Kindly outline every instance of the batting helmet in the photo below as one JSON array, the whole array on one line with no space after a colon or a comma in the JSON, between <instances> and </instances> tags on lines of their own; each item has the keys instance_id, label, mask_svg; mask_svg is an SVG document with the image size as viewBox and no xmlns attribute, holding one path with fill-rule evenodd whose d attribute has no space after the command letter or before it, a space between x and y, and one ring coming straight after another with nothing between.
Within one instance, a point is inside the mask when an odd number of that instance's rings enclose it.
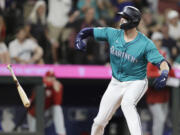
<instances>
[{"instance_id":1,"label":"batting helmet","mask_svg":"<svg viewBox=\"0 0 180 135\"><path fill-rule=\"evenodd\" d=\"M116 13L127 20L127 23L124 23L120 25L120 28L125 30L133 28L137 26L138 26L139 23L141 19L141 12L136 8L132 6L128 6L124 7L124 8L122 12L120 12Z\"/></svg>"}]
</instances>

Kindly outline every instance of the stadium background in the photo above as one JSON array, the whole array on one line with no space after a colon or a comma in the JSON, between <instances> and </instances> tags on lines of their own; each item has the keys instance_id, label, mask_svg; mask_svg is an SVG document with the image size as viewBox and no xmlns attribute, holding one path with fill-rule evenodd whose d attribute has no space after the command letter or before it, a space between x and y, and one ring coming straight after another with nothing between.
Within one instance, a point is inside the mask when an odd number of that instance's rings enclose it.
<instances>
[{"instance_id":1,"label":"stadium background","mask_svg":"<svg viewBox=\"0 0 180 135\"><path fill-rule=\"evenodd\" d=\"M108 44L103 42L98 43L92 39L88 39L88 44L87 53L77 52L74 48L74 40L78 31L85 27L96 27L103 26L118 27L118 19L116 12L121 11L125 5L133 5L140 9L142 13L142 21L138 29L150 38L151 38L154 32L161 32L163 36L167 34L165 30L167 26L169 30L168 35L171 39L166 42L165 37L162 41L162 49L167 53L167 58L176 70L176 74L179 79L180 67L180 57L179 53L180 45L180 21L178 16L176 20L178 23L177 27L173 29L171 20L176 14L167 15L172 10L180 13L180 1L176 0L45 0L42 5L36 0L1 0L0 3L0 83L1 90L0 99L0 123L2 122L5 114L16 125L20 122L16 131L11 131L5 132L0 124L0 134L20 134L27 134L28 128L26 121L26 112L20 100L14 84L6 68L6 64L13 63L15 68L15 72L18 76L22 85L29 97L33 90L42 92L38 94L37 101L40 106L36 109L39 114L39 128L36 134L41 135L55 135L53 124L48 128L44 128L42 113L42 105L43 98L42 78L46 71L51 68L56 69L67 65L69 67L62 68L58 74L58 70L54 72L64 86L63 102L62 106L65 120L67 135L89 135L92 123L97 111L100 100L110 80L110 75L108 51ZM23 61L17 61L13 59L13 52L17 50L10 49L10 45L14 39L18 39L18 31L24 28L24 34L26 38L33 40L32 44L36 44L42 49L43 53L42 57L35 61L30 61L31 57ZM170 110L165 130L164 135L178 135L180 132L180 117L178 113L180 109L180 92L178 88L172 88L170 103ZM110 135L128 134L124 118L120 109L119 109L108 126L105 134ZM138 106L142 122L143 130L145 135L150 135L152 122L148 110L145 97L143 97ZM60 31L53 33L54 28ZM54 33L58 39L53 39ZM38 13L43 16L38 18ZM53 18L53 13L58 18ZM49 6L58 4L56 7ZM104 73L99 71L104 69ZM45 6L44 8L39 6ZM90 70L87 68L93 68Z\"/></svg>"}]
</instances>

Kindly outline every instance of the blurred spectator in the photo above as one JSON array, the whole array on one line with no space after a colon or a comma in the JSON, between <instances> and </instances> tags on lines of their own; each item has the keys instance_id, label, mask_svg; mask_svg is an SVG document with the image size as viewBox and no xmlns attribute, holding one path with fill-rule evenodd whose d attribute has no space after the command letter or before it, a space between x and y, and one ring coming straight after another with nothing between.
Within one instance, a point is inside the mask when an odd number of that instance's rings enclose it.
<instances>
[{"instance_id":1,"label":"blurred spectator","mask_svg":"<svg viewBox=\"0 0 180 135\"><path fill-rule=\"evenodd\" d=\"M3 14L4 11L6 6L6 0L1 0L0 3L0 14Z\"/></svg>"},{"instance_id":2,"label":"blurred spectator","mask_svg":"<svg viewBox=\"0 0 180 135\"><path fill-rule=\"evenodd\" d=\"M62 104L63 86L56 78L53 71L49 71L47 72L46 72L45 76L43 79L43 83L45 87L45 120L47 120L46 123L49 123L47 122L51 120L47 118L51 118L53 121L57 135L66 135L66 131L64 123L64 118L61 104ZM35 110L34 102L35 100L35 93L33 93L31 99L31 107L30 107L27 119L28 121L29 129L31 132L35 132L36 131L36 127Z\"/></svg>"},{"instance_id":3,"label":"blurred spectator","mask_svg":"<svg viewBox=\"0 0 180 135\"><path fill-rule=\"evenodd\" d=\"M134 6L140 10L141 12L143 9L144 8L148 8L149 4L147 0L133 0L134 4Z\"/></svg>"},{"instance_id":4,"label":"blurred spectator","mask_svg":"<svg viewBox=\"0 0 180 135\"><path fill-rule=\"evenodd\" d=\"M2 64L6 64L10 63L10 59L8 50L6 44L5 45L4 40L6 36L6 28L5 23L3 17L4 16L0 16L0 63Z\"/></svg>"},{"instance_id":5,"label":"blurred spectator","mask_svg":"<svg viewBox=\"0 0 180 135\"><path fill-rule=\"evenodd\" d=\"M179 54L179 48L177 46L176 41L169 36L169 29L168 24L164 23L162 26L161 31L163 35L162 44L162 46L166 48L168 50L169 50L168 56L169 55L171 61L173 62Z\"/></svg>"},{"instance_id":6,"label":"blurred spectator","mask_svg":"<svg viewBox=\"0 0 180 135\"><path fill-rule=\"evenodd\" d=\"M150 10L154 13L157 13L158 12L158 8L159 0L147 0L148 4L149 2L149 6Z\"/></svg>"},{"instance_id":7,"label":"blurred spectator","mask_svg":"<svg viewBox=\"0 0 180 135\"><path fill-rule=\"evenodd\" d=\"M4 41L6 36L6 29L5 22L3 16L0 15L0 42Z\"/></svg>"},{"instance_id":8,"label":"blurred spectator","mask_svg":"<svg viewBox=\"0 0 180 135\"><path fill-rule=\"evenodd\" d=\"M100 26L99 22L95 19L94 18L95 11L94 8L87 8L85 12L85 18L81 18L77 20L73 23L69 24L68 27L72 27L73 29L73 30L70 37L69 42L69 59L71 63L76 64L102 64L99 60L100 57L98 56L99 54L100 48L99 44L92 39L89 39L87 42L87 54L80 52L75 51L74 48L74 44L75 38L77 34L82 28L89 27L95 27Z\"/></svg>"},{"instance_id":9,"label":"blurred spectator","mask_svg":"<svg viewBox=\"0 0 180 135\"><path fill-rule=\"evenodd\" d=\"M36 39L32 36L31 31L32 27L31 29L31 24L28 22L24 24L24 29L26 33L26 38L34 38L35 41Z\"/></svg>"},{"instance_id":10,"label":"blurred spectator","mask_svg":"<svg viewBox=\"0 0 180 135\"><path fill-rule=\"evenodd\" d=\"M125 6L133 6L133 1L131 0L110 0L114 6L115 6L117 11L115 12L121 12Z\"/></svg>"},{"instance_id":11,"label":"blurred spectator","mask_svg":"<svg viewBox=\"0 0 180 135\"><path fill-rule=\"evenodd\" d=\"M99 20L101 24L106 25L106 24L112 26L113 26L113 22L115 21L113 21L115 14L113 6L110 1L111 0L98 0L97 2L98 6L99 16L100 20Z\"/></svg>"},{"instance_id":12,"label":"blurred spectator","mask_svg":"<svg viewBox=\"0 0 180 135\"><path fill-rule=\"evenodd\" d=\"M79 17L80 13L80 12L81 11L77 10L75 11L71 14L69 18L68 23L72 23Z\"/></svg>"},{"instance_id":13,"label":"blurred spectator","mask_svg":"<svg viewBox=\"0 0 180 135\"><path fill-rule=\"evenodd\" d=\"M6 40L8 41L12 40L13 37L16 32L17 27L18 27L24 23L23 13L21 8L17 6L21 4L20 3L23 5L23 0L21 2L17 3L19 2L13 0L9 0L7 4L8 6L5 13L5 18L7 31L7 35Z\"/></svg>"},{"instance_id":14,"label":"blurred spectator","mask_svg":"<svg viewBox=\"0 0 180 135\"><path fill-rule=\"evenodd\" d=\"M59 62L58 57L59 40L60 34L62 34L62 31L67 22L68 22L69 18L68 13L70 12L72 4L72 1L70 0L49 0L48 3L48 11L49 9L48 16L48 24L49 36L52 46L52 53L54 62L57 63ZM63 34L66 34L65 31Z\"/></svg>"},{"instance_id":15,"label":"blurred spectator","mask_svg":"<svg viewBox=\"0 0 180 135\"><path fill-rule=\"evenodd\" d=\"M113 6L114 6L114 9L115 15L117 12L121 12L125 6L133 6L133 1L131 0L110 0ZM119 22L120 16L116 15L115 17L115 22Z\"/></svg>"},{"instance_id":16,"label":"blurred spectator","mask_svg":"<svg viewBox=\"0 0 180 135\"><path fill-rule=\"evenodd\" d=\"M10 58L8 50L6 44L4 42L0 42L0 64L10 64Z\"/></svg>"},{"instance_id":17,"label":"blurred spectator","mask_svg":"<svg viewBox=\"0 0 180 135\"><path fill-rule=\"evenodd\" d=\"M32 12L31 12L29 17L29 21L34 24L39 24L37 23L44 25L46 24L46 3L43 1L37 1L33 9L32 8Z\"/></svg>"},{"instance_id":18,"label":"blurred spectator","mask_svg":"<svg viewBox=\"0 0 180 135\"><path fill-rule=\"evenodd\" d=\"M25 27L23 27L19 29L16 35L16 39L15 39L9 43L9 48L10 56L11 58L13 63L26 64L34 64L43 63L42 60L43 51L41 47L35 42L36 41L30 38L26 38L27 34L24 28Z\"/></svg>"},{"instance_id":19,"label":"blurred spectator","mask_svg":"<svg viewBox=\"0 0 180 135\"><path fill-rule=\"evenodd\" d=\"M146 26L145 25L144 21L142 20L141 20L138 26L138 30L145 35L148 36L148 30Z\"/></svg>"},{"instance_id":20,"label":"blurred spectator","mask_svg":"<svg viewBox=\"0 0 180 135\"><path fill-rule=\"evenodd\" d=\"M78 10L80 10L80 16L81 18L84 17L85 13L88 8L94 8L95 12L94 19L99 19L99 13L97 5L97 1L95 0L78 0L77 7Z\"/></svg>"},{"instance_id":21,"label":"blurred spectator","mask_svg":"<svg viewBox=\"0 0 180 135\"><path fill-rule=\"evenodd\" d=\"M174 10L170 10L167 15L169 23L169 33L170 37L176 40L180 40L180 33L179 35L180 28L179 13L178 12Z\"/></svg>"},{"instance_id":22,"label":"blurred spectator","mask_svg":"<svg viewBox=\"0 0 180 135\"><path fill-rule=\"evenodd\" d=\"M161 32L154 32L151 37L152 42L153 41L156 46L158 50L161 50L162 46L162 42L163 36ZM163 54L163 56L164 56L164 55Z\"/></svg>"},{"instance_id":23,"label":"blurred spectator","mask_svg":"<svg viewBox=\"0 0 180 135\"><path fill-rule=\"evenodd\" d=\"M45 63L50 63L49 57L53 54L49 51L51 49L50 42L48 40L47 22L46 17L46 3L43 1L37 1L35 4L34 8L32 10L28 19L28 24L26 24L26 29L29 33L30 34L36 39L39 45L43 48L44 54L43 59L44 57Z\"/></svg>"},{"instance_id":24,"label":"blurred spectator","mask_svg":"<svg viewBox=\"0 0 180 135\"><path fill-rule=\"evenodd\" d=\"M1 43L3 43L1 47L3 51L6 50L5 44L7 44L14 39L14 35L16 34L16 30L20 25L25 24L25 31L27 38L34 38L42 48L44 52L43 58L46 63L60 63L67 64L65 63L76 64L102 64L104 60L108 57L104 52L107 51L107 46L96 46L97 43L90 39L88 42L90 48L88 53L89 54L85 56L79 52L74 52L74 41L72 41L76 35L79 30L85 26L106 26L110 26L114 27L119 18L116 18L116 13L122 10L124 6L128 5L132 5L138 7L142 12L142 20L138 28L143 33L149 37L151 37L152 33L158 31L162 31L164 37L162 41L163 48L166 48L167 57L169 56L172 62L177 57L180 51L180 44L178 40L180 41L180 26L179 15L177 11L171 9L172 7L167 8L165 11L165 19L164 21L168 23L169 31L167 28L167 26L163 25L162 29L160 28L162 17L158 14L158 6L159 0L154 1L152 0L72 0L20 0L22 1L16 0L0 0L0 12L4 17L6 25L2 25L2 18L0 15L0 39ZM93 7L94 11L89 11L94 14L92 19L92 15L88 16L87 11ZM77 55L84 56L80 58L74 56ZM96 55L99 50L98 56ZM4 64L3 60L0 61ZM26 20L23 20L25 16ZM73 32L71 32L73 26ZM168 30L169 36L168 36L167 32ZM67 27L65 26L69 23Z\"/></svg>"},{"instance_id":25,"label":"blurred spectator","mask_svg":"<svg viewBox=\"0 0 180 135\"><path fill-rule=\"evenodd\" d=\"M150 37L151 37L152 33L156 31L160 30L160 25L158 25L157 19L156 21L152 13L149 9L144 9L142 12L142 20L144 24L144 25L148 31L147 32L147 36Z\"/></svg>"},{"instance_id":26,"label":"blurred spectator","mask_svg":"<svg viewBox=\"0 0 180 135\"><path fill-rule=\"evenodd\" d=\"M156 89L153 87L153 83L154 79L160 75L159 70L156 66L150 63L148 63L147 70L147 74L149 81L149 86L148 90L146 94L146 100L150 111L152 115L153 124L152 127L152 135L163 135L164 127L164 125L166 121L168 113L168 104L170 96L170 89L167 87L166 87L162 89ZM157 32L156 32L152 34L152 39L155 44L157 48L164 57L166 57L166 53L165 52L161 50L161 43L162 37L161 33ZM171 76L175 77L174 71L172 69L169 74Z\"/></svg>"}]
</instances>

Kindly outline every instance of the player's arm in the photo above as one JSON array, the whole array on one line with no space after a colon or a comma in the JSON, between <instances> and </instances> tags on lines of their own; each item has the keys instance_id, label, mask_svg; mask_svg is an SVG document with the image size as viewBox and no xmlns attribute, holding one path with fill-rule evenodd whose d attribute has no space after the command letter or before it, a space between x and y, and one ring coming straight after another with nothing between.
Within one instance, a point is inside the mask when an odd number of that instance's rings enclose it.
<instances>
[{"instance_id":1,"label":"player's arm","mask_svg":"<svg viewBox=\"0 0 180 135\"><path fill-rule=\"evenodd\" d=\"M75 43L75 47L77 50L81 50L85 51L86 49L86 42L83 40L86 39L89 37L92 37L96 39L97 40L102 41L106 41L108 40L107 31L108 28L92 28L88 27L90 28L85 28L80 31L76 37Z\"/></svg>"},{"instance_id":2,"label":"player's arm","mask_svg":"<svg viewBox=\"0 0 180 135\"><path fill-rule=\"evenodd\" d=\"M160 69L161 73L165 70L167 70L169 72L170 69L169 64L165 59L164 61L162 61L160 65Z\"/></svg>"},{"instance_id":3,"label":"player's arm","mask_svg":"<svg viewBox=\"0 0 180 135\"><path fill-rule=\"evenodd\" d=\"M146 56L147 60L158 67L160 71L160 76L156 78L154 82L154 86L156 89L160 89L166 86L167 78L168 78L168 74L170 69L170 65L167 61L159 52L155 46L152 42L149 42L149 44L147 44L146 51Z\"/></svg>"},{"instance_id":4,"label":"player's arm","mask_svg":"<svg viewBox=\"0 0 180 135\"><path fill-rule=\"evenodd\" d=\"M160 76L156 78L154 82L154 86L156 89L160 89L166 86L166 83L167 81L170 68L170 66L168 62L164 59L164 60L161 61L160 64L157 64L158 68L159 66L160 72Z\"/></svg>"}]
</instances>

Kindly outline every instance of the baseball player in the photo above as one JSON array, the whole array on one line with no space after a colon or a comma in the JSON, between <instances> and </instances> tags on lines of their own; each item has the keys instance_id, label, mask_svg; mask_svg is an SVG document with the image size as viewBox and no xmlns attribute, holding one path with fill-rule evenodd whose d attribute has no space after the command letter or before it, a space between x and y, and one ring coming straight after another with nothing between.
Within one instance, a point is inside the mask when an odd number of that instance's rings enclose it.
<instances>
[{"instance_id":1,"label":"baseball player","mask_svg":"<svg viewBox=\"0 0 180 135\"><path fill-rule=\"evenodd\" d=\"M152 115L152 122L153 120L152 129L152 135L163 135L164 128L168 114L168 110L169 110L168 104L170 97L170 89L169 87L165 87L162 89L155 89L152 85L151 87L151 83L154 79L155 78L159 76L159 72L158 68L154 65L150 63L148 63L147 68L147 76L150 81L148 89L146 95L146 101L149 109ZM162 48L162 43L163 35L159 32L154 32L151 37L151 38L155 44L161 55L162 54L166 59L166 53ZM173 69L171 69L169 73L170 78L171 77L175 77L175 74Z\"/></svg>"},{"instance_id":2,"label":"baseball player","mask_svg":"<svg viewBox=\"0 0 180 135\"><path fill-rule=\"evenodd\" d=\"M66 135L66 131L64 122L64 118L63 114L62 107L61 108L62 101L63 85L56 79L53 71L50 71L46 72L44 79L43 77L43 82L45 86L45 121L47 126L50 122L51 124L50 120L52 120L54 124L55 130L55 131L57 134L58 135ZM34 132L36 129L35 109L35 107L33 103L35 99L35 95L33 92L31 99L32 105L29 110L27 117L29 127L29 131Z\"/></svg>"},{"instance_id":3,"label":"baseball player","mask_svg":"<svg viewBox=\"0 0 180 135\"><path fill-rule=\"evenodd\" d=\"M99 111L93 123L91 131L91 135L103 135L105 126L107 125L112 116L115 112L120 106L126 119L131 135L142 135L141 124L139 116L136 109L136 106L138 102L147 90L148 82L146 76L146 69L148 61L152 63L158 67L160 71L160 76L155 80L154 85L157 89L163 88L166 84L167 79L169 71L169 65L162 55L159 52L152 41L144 35L136 30L136 26L137 27L141 19L141 15L140 11L136 8L132 6L126 6L122 12L118 12L121 18L120 21L120 29L116 29L108 27L96 28L85 28L80 31L76 38L75 45L75 49L85 51L86 49L86 39L90 36L94 38L99 41L106 41L109 43L110 51L110 62L112 70L112 78L104 94L100 103Z\"/></svg>"}]
</instances>

